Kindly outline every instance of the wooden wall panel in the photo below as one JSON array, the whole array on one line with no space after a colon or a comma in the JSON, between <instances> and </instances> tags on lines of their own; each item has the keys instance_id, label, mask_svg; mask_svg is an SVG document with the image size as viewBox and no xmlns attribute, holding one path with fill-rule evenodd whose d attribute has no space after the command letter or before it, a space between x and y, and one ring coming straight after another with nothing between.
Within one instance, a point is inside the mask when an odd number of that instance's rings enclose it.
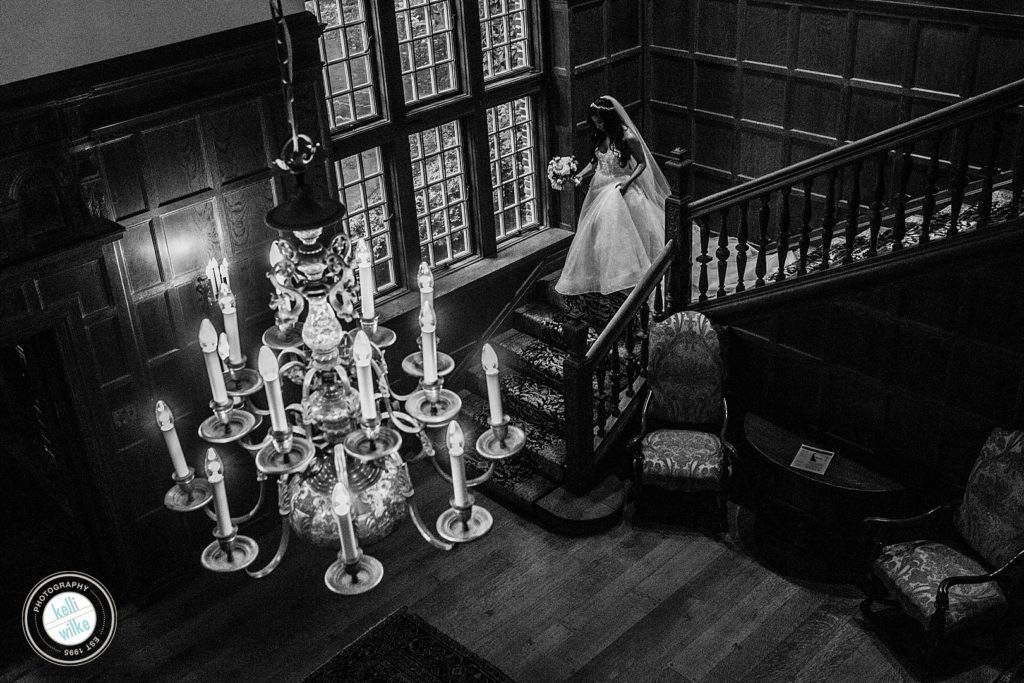
<instances>
[{"instance_id":1,"label":"wooden wall panel","mask_svg":"<svg viewBox=\"0 0 1024 683\"><path fill-rule=\"evenodd\" d=\"M713 321L733 326L730 350L730 391L736 402L810 432L820 432L916 486L937 480L951 486L964 480L992 426L1019 427L1024 423L1024 311L1017 298L1024 293L1024 276L1017 264L1024 253L1019 241L1002 252L945 261L911 275L900 275L901 269L895 267L827 293L806 292L803 298L769 301L745 311L706 311Z\"/></svg>"},{"instance_id":2,"label":"wooden wall panel","mask_svg":"<svg viewBox=\"0 0 1024 683\"><path fill-rule=\"evenodd\" d=\"M1018 13L981 12L910 2L869 3L857 0L661 0L648 2L647 61L649 140L656 155L664 161L671 149L689 139L694 169L695 196L717 191L752 178L751 173L773 170L806 157L809 150L826 151L966 97L1024 76L1024 18ZM725 163L720 132L727 125L734 144L729 163ZM761 161L776 158L777 165L768 169ZM710 125L707 114L713 114L716 121ZM709 132L714 140L701 140ZM676 79L674 91L668 79Z\"/></svg>"}]
</instances>

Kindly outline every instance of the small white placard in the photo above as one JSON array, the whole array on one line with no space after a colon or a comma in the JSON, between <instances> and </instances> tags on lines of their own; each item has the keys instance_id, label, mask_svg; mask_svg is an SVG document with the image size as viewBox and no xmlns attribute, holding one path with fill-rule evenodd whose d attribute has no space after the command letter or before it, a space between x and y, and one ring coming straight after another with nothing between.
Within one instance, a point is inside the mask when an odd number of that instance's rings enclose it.
<instances>
[{"instance_id":1,"label":"small white placard","mask_svg":"<svg viewBox=\"0 0 1024 683\"><path fill-rule=\"evenodd\" d=\"M802 443L799 449L791 464L792 467L819 474L824 474L833 457L835 452L817 448Z\"/></svg>"}]
</instances>

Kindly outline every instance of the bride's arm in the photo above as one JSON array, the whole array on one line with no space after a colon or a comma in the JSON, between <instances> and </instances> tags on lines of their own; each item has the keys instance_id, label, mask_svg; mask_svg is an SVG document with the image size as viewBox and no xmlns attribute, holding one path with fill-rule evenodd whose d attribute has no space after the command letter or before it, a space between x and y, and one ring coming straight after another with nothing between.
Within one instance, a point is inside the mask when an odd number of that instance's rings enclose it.
<instances>
[{"instance_id":1,"label":"bride's arm","mask_svg":"<svg viewBox=\"0 0 1024 683\"><path fill-rule=\"evenodd\" d=\"M594 173L593 163L588 161L588 164L578 173L572 178L574 184L579 185L581 182Z\"/></svg>"},{"instance_id":2,"label":"bride's arm","mask_svg":"<svg viewBox=\"0 0 1024 683\"><path fill-rule=\"evenodd\" d=\"M625 194L629 186L637 178L646 170L647 166L643 149L638 140L632 133L628 133L624 136L624 140L629 146L632 157L637 161L636 165L628 179L620 184L620 193Z\"/></svg>"}]
</instances>

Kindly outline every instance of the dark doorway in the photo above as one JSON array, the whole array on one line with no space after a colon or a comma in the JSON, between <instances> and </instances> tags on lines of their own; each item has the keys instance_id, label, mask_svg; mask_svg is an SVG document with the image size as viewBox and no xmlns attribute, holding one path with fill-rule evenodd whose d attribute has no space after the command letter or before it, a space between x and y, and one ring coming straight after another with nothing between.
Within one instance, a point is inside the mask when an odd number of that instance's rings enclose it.
<instances>
[{"instance_id":1,"label":"dark doorway","mask_svg":"<svg viewBox=\"0 0 1024 683\"><path fill-rule=\"evenodd\" d=\"M23 341L0 348L0 454L4 474L0 486L0 515L5 530L4 551L0 555L0 638L9 643L24 643L20 625L20 613L28 592L36 582L55 572L71 570L94 573L96 568L96 547L88 529L89 511L83 508L86 479L80 471L82 442L69 399L70 391L56 337L51 330L26 337ZM1 648L0 666L7 658L24 656L24 647Z\"/></svg>"}]
</instances>

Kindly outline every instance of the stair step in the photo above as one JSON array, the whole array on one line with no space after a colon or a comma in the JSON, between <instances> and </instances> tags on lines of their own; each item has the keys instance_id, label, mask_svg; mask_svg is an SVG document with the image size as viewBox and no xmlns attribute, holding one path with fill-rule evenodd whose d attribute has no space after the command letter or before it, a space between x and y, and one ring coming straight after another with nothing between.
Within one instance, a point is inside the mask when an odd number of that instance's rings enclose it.
<instances>
[{"instance_id":1,"label":"stair step","mask_svg":"<svg viewBox=\"0 0 1024 683\"><path fill-rule=\"evenodd\" d=\"M515 457L528 459L542 473L555 482L561 482L564 477L564 465L566 456L564 439L561 433L553 430L548 426L516 418L512 422L526 433L526 446L521 454ZM489 405L486 399L465 390L462 395L463 403L462 414L474 422L478 429L489 429Z\"/></svg>"},{"instance_id":2,"label":"stair step","mask_svg":"<svg viewBox=\"0 0 1024 683\"><path fill-rule=\"evenodd\" d=\"M557 387L563 387L563 364L568 352L528 333L511 329L494 338L492 342L502 362L502 367L513 367L538 381Z\"/></svg>"},{"instance_id":3,"label":"stair step","mask_svg":"<svg viewBox=\"0 0 1024 683\"><path fill-rule=\"evenodd\" d=\"M563 340L563 327L569 316L565 310L546 302L534 302L523 305L514 311L513 325L519 329L560 348L564 347ZM596 341L598 334L591 327L588 331L588 345L592 345Z\"/></svg>"},{"instance_id":4,"label":"stair step","mask_svg":"<svg viewBox=\"0 0 1024 683\"><path fill-rule=\"evenodd\" d=\"M542 277L537 283L543 294L543 300L554 307L566 310L570 310L570 302L566 297L555 290L555 286L561 275L561 270Z\"/></svg>"}]
</instances>

